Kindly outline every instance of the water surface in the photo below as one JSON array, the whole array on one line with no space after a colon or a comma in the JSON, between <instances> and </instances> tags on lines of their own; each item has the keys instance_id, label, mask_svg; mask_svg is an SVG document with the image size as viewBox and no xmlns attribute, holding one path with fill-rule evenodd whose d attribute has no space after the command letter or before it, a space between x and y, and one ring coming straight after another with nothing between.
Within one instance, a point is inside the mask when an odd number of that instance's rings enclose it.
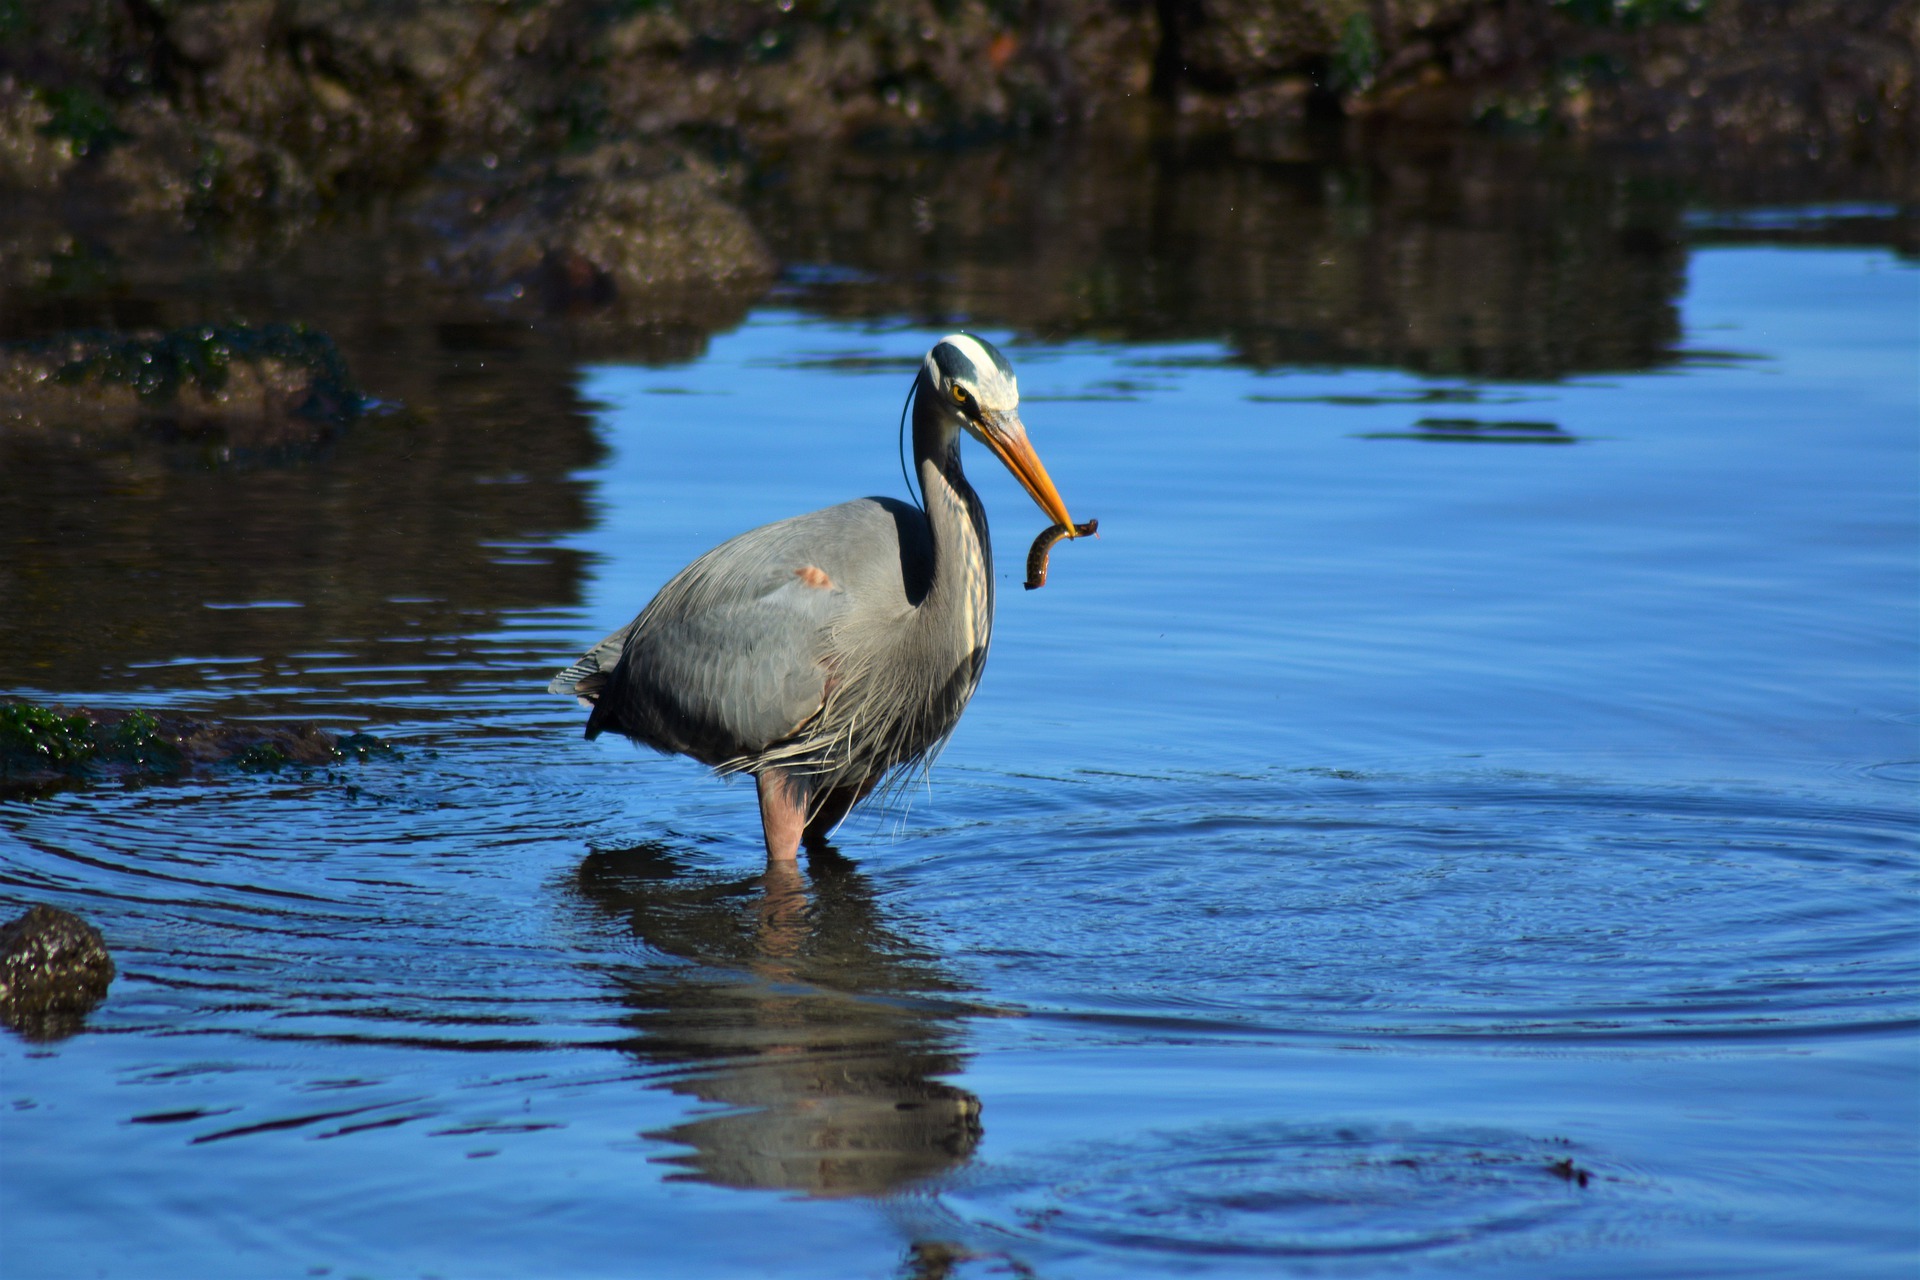
<instances>
[{"instance_id":1,"label":"water surface","mask_svg":"<svg viewBox=\"0 0 1920 1280\"><path fill-rule=\"evenodd\" d=\"M1239 301L1163 324L995 327L993 280L961 296L1018 369L1027 424L1077 517L1099 516L1102 538L1058 547L1046 590L1020 591L1024 546L1044 520L983 453L968 454L1001 548L999 629L984 685L931 779L788 877L762 874L752 791L619 742L580 740L581 712L542 692L549 671L628 617L685 560L739 528L852 495L900 491L892 430L915 358L958 317L860 293L911 277L818 237L782 294L688 359L579 360L556 382L539 349L487 347L521 374L418 390L421 418L377 417L317 457L234 469L136 449L109 460L37 451L4 533L32 600L0 633L11 692L372 726L401 752L328 770L62 792L0 802L0 894L73 907L101 926L122 963L111 997L71 1040L0 1042L0 1195L11 1275L1620 1275L1901 1275L1920 1244L1915 815L1920 272L1886 247L1716 242L1704 217L1691 247L1627 237L1647 267L1583 346L1571 301L1542 321L1504 301L1492 357L1414 358L1323 311L1319 319Z\"/></svg>"}]
</instances>

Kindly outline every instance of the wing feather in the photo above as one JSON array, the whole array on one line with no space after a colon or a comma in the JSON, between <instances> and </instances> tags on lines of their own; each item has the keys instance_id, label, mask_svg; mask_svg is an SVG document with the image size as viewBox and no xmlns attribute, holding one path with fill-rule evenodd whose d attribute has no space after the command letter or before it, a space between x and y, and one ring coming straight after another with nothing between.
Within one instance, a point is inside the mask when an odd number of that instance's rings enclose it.
<instances>
[{"instance_id":1,"label":"wing feather","mask_svg":"<svg viewBox=\"0 0 1920 1280\"><path fill-rule=\"evenodd\" d=\"M667 752L684 753L716 767L733 767L799 732L822 711L839 656L835 638L856 610L867 616L908 608L903 566L922 550L915 545L904 562L896 502L860 500L748 531L704 554L669 582L633 623L607 637L553 680L549 689L593 701L587 735L616 731Z\"/></svg>"}]
</instances>

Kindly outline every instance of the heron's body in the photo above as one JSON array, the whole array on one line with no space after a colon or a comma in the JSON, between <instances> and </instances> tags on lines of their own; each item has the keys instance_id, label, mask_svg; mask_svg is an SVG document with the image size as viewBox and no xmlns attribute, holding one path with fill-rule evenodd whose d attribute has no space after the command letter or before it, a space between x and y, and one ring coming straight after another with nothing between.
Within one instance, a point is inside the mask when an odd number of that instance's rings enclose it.
<instances>
[{"instance_id":1,"label":"heron's body","mask_svg":"<svg viewBox=\"0 0 1920 1280\"><path fill-rule=\"evenodd\" d=\"M592 704L586 735L614 731L667 753L685 754L721 771L756 775L769 857L792 858L802 837L820 838L886 776L926 759L949 735L977 685L990 641L994 604L991 552L985 513L960 468L959 437L964 429L991 445L1056 521L1070 523L1014 412L1018 393L1010 370L994 348L967 335L951 335L931 350L915 384L913 444L925 510L888 498L860 499L750 530L712 549L677 574L631 624L610 636L552 681L555 692L575 693Z\"/></svg>"}]
</instances>

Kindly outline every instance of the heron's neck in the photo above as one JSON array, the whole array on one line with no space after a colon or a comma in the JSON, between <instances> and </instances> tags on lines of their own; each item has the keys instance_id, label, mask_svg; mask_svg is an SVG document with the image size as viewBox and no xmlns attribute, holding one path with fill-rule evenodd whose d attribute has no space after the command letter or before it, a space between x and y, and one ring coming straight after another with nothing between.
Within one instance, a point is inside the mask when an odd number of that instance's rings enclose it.
<instances>
[{"instance_id":1,"label":"heron's neck","mask_svg":"<svg viewBox=\"0 0 1920 1280\"><path fill-rule=\"evenodd\" d=\"M991 548L984 508L960 467L959 429L936 410L928 411L916 400L914 431L916 467L923 491L934 556L933 577L924 606L958 611L982 648L990 631L994 599Z\"/></svg>"}]
</instances>

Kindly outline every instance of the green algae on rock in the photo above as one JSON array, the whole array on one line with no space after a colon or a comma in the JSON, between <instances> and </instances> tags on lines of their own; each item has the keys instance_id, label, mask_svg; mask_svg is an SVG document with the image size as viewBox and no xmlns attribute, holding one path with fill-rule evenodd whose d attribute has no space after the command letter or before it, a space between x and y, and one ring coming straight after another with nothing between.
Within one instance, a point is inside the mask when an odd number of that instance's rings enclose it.
<instances>
[{"instance_id":1,"label":"green algae on rock","mask_svg":"<svg viewBox=\"0 0 1920 1280\"><path fill-rule=\"evenodd\" d=\"M61 428L98 432L158 418L201 428L210 425L242 430L260 444L309 438L317 428L337 427L358 418L367 405L329 336L297 325L196 325L163 332L83 331L0 345L0 429Z\"/></svg>"},{"instance_id":2,"label":"green algae on rock","mask_svg":"<svg viewBox=\"0 0 1920 1280\"><path fill-rule=\"evenodd\" d=\"M343 738L312 724L227 722L140 710L61 709L23 701L0 702L0 794L111 779L169 777L228 768L258 772L396 755L390 744L360 732Z\"/></svg>"},{"instance_id":3,"label":"green algae on rock","mask_svg":"<svg viewBox=\"0 0 1920 1280\"><path fill-rule=\"evenodd\" d=\"M89 763L99 751L94 735L95 723L83 713L62 714L50 708L28 703L10 703L0 707L0 777L16 773L77 769Z\"/></svg>"}]
</instances>

